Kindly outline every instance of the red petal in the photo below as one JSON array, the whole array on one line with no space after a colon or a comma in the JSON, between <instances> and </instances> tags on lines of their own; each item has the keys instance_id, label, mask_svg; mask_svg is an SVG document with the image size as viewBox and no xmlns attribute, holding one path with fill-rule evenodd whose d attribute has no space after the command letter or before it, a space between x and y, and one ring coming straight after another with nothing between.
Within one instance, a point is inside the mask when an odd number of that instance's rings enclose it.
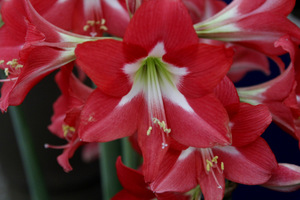
<instances>
[{"instance_id":1,"label":"red petal","mask_svg":"<svg viewBox=\"0 0 300 200\"><path fill-rule=\"evenodd\" d=\"M148 198L142 199L144 198L137 197L130 193L124 189L122 190L115 195L115 196L110 199L113 200L130 200L128 199L133 200L149 200Z\"/></svg>"},{"instance_id":2,"label":"red petal","mask_svg":"<svg viewBox=\"0 0 300 200\"><path fill-rule=\"evenodd\" d=\"M121 99L108 96L104 94L97 88L90 96L87 101L81 113L81 120L79 128L79 132L80 138L85 141L92 142L105 142L128 136L134 134L137 129L141 99L140 97L136 97L126 104L124 105L118 105Z\"/></svg>"},{"instance_id":3,"label":"red petal","mask_svg":"<svg viewBox=\"0 0 300 200\"><path fill-rule=\"evenodd\" d=\"M76 150L83 144L85 143L81 142L80 141L79 143L77 133L72 139L72 140L64 150L62 154L57 157L57 160L60 166L63 167L64 171L67 172L71 171L72 169L72 168L69 162L69 159L72 158Z\"/></svg>"},{"instance_id":4,"label":"red petal","mask_svg":"<svg viewBox=\"0 0 300 200\"><path fill-rule=\"evenodd\" d=\"M60 96L53 105L54 114L52 115L51 119L51 123L48 127L49 130L56 135L61 138L64 138L64 133L62 128L66 114L67 109L68 107L68 103L65 97L66 96Z\"/></svg>"},{"instance_id":5,"label":"red petal","mask_svg":"<svg viewBox=\"0 0 300 200\"><path fill-rule=\"evenodd\" d=\"M268 55L277 55L285 53L274 46L274 42L282 36L287 34L290 35L293 40L298 44L300 43L300 29L288 19L286 17L277 15L272 13L261 13L242 19L236 24L244 30L237 34L242 37L245 42L241 42L237 41L238 44L242 44L248 47L256 49ZM251 39L255 37L259 39ZM257 23L258 20L261 23Z\"/></svg>"},{"instance_id":6,"label":"red petal","mask_svg":"<svg viewBox=\"0 0 300 200\"><path fill-rule=\"evenodd\" d=\"M25 35L25 33L23 37L18 37L8 30L7 25L3 25L0 30L0 46L1 60L8 61L15 59L19 57L19 52L21 49L24 43Z\"/></svg>"},{"instance_id":7,"label":"red petal","mask_svg":"<svg viewBox=\"0 0 300 200\"><path fill-rule=\"evenodd\" d=\"M252 12L253 11L259 12L266 11L279 14L286 16L291 12L294 7L295 3L295 0L257 0L254 2L250 3L249 1L245 0L238 0L240 1L235 1L230 4L231 7L238 6L238 9L241 14L248 13ZM259 7L259 11L258 9Z\"/></svg>"},{"instance_id":8,"label":"red petal","mask_svg":"<svg viewBox=\"0 0 300 200\"><path fill-rule=\"evenodd\" d=\"M190 200L191 198L191 196L190 195L186 195L183 193L184 194L180 193L170 192L166 192L164 193L160 193L158 194L157 192L156 196L158 200Z\"/></svg>"},{"instance_id":9,"label":"red petal","mask_svg":"<svg viewBox=\"0 0 300 200\"><path fill-rule=\"evenodd\" d=\"M24 16L27 16L24 5L24 1L22 0L13 0L9 1L5 1L1 9L1 13L3 22L5 22L6 26L5 24L1 29L5 27L6 28L12 33L15 33L14 37L17 38L24 38L26 33L26 28L27 30L26 24L24 20Z\"/></svg>"},{"instance_id":10,"label":"red petal","mask_svg":"<svg viewBox=\"0 0 300 200\"><path fill-rule=\"evenodd\" d=\"M269 68L269 63L266 55L263 54L257 51L256 51L236 45L234 48L235 48L236 52L234 56L233 63L227 75L233 82L236 82L240 80L244 77L247 72L254 70L258 70L262 72L266 75L270 75L271 72Z\"/></svg>"},{"instance_id":11,"label":"red petal","mask_svg":"<svg viewBox=\"0 0 300 200\"><path fill-rule=\"evenodd\" d=\"M41 15L47 20L51 23L65 30L71 30L72 26L72 16L74 12L74 10L75 4L79 1L67 1L49 0L45 1L35 0L30 0L33 6L38 12Z\"/></svg>"},{"instance_id":12,"label":"red petal","mask_svg":"<svg viewBox=\"0 0 300 200\"><path fill-rule=\"evenodd\" d=\"M210 147L218 144L223 146L231 143L230 138L228 127L228 118L227 113L221 103L212 95L208 95L201 98L195 99L187 99L188 103L193 110L194 111L188 111L179 105L174 105L171 101L165 100L165 107L167 118L167 123L171 130L170 136L180 143L189 146L204 148Z\"/></svg>"},{"instance_id":13,"label":"red petal","mask_svg":"<svg viewBox=\"0 0 300 200\"><path fill-rule=\"evenodd\" d=\"M224 106L226 106L232 104L239 103L239 97L236 89L234 85L230 79L226 76L223 79L217 86L214 90L214 92L219 100L221 101Z\"/></svg>"},{"instance_id":14,"label":"red petal","mask_svg":"<svg viewBox=\"0 0 300 200\"><path fill-rule=\"evenodd\" d=\"M193 23L196 23L204 20L214 15L225 7L226 7L227 4L225 2L221 1L201 0L203 1L195 0L183 0L183 2L187 8L191 17L193 21Z\"/></svg>"},{"instance_id":15,"label":"red petal","mask_svg":"<svg viewBox=\"0 0 300 200\"><path fill-rule=\"evenodd\" d=\"M124 38L124 42L138 45L144 48L149 52L158 42L163 42L165 47L166 52L172 51L184 47L194 44L198 44L198 38L193 28L191 19L185 7L181 1L177 0L161 0L159 1L145 1L137 11L134 15L129 24L126 32Z\"/></svg>"},{"instance_id":16,"label":"red petal","mask_svg":"<svg viewBox=\"0 0 300 200\"><path fill-rule=\"evenodd\" d=\"M291 192L299 189L300 187L300 167L295 165L291 164L280 163L277 168L273 171L272 176L268 181L267 183L263 184L263 186L273 190L284 192Z\"/></svg>"},{"instance_id":17,"label":"red petal","mask_svg":"<svg viewBox=\"0 0 300 200\"><path fill-rule=\"evenodd\" d=\"M119 1L103 0L102 3L103 11L103 15L106 21L105 26L106 26L108 30L106 31L113 35L119 37L123 37L125 33L125 31L128 25L130 20L129 15L127 9L120 3L125 1Z\"/></svg>"},{"instance_id":18,"label":"red petal","mask_svg":"<svg viewBox=\"0 0 300 200\"><path fill-rule=\"evenodd\" d=\"M145 183L143 175L139 172L130 168L126 167L122 162L120 157L117 158L116 164L117 174L120 182L126 191L127 190L129 193L133 194L138 197L143 197L147 199L153 198L154 196L153 192L146 188L149 186Z\"/></svg>"},{"instance_id":19,"label":"red petal","mask_svg":"<svg viewBox=\"0 0 300 200\"><path fill-rule=\"evenodd\" d=\"M127 76L123 71L124 65L130 63L135 62L137 59L148 56L146 51L136 46L127 45L119 41L113 40L100 40L95 42L88 42L78 45L75 52L77 58L77 62L80 66L86 73L103 92L110 95L114 96L119 97L123 96L128 93L131 88L131 85Z\"/></svg>"},{"instance_id":20,"label":"red petal","mask_svg":"<svg viewBox=\"0 0 300 200\"><path fill-rule=\"evenodd\" d=\"M214 155L219 156L218 162L219 161L224 163L224 173L226 178L232 181L239 183L250 185L254 185L261 184L267 181L271 176L272 171L277 167L277 163L275 158L271 150L267 144L262 138L258 138L256 141L246 146L240 147L232 147L230 146L217 148L213 148Z\"/></svg>"},{"instance_id":21,"label":"red petal","mask_svg":"<svg viewBox=\"0 0 300 200\"><path fill-rule=\"evenodd\" d=\"M198 171L196 162L198 162L197 157L201 156L193 147L188 149L181 152L180 156L175 154L175 155L170 153L166 154L166 159L174 157L178 158L175 164L171 164L174 162L167 162L161 165L161 171L159 175L156 179L151 185L152 190L158 193L169 191L184 192L188 191L192 189L198 185L197 178Z\"/></svg>"},{"instance_id":22,"label":"red petal","mask_svg":"<svg viewBox=\"0 0 300 200\"><path fill-rule=\"evenodd\" d=\"M163 60L174 65L178 67L186 67L188 74L184 76L180 82L179 88L180 92L186 96L191 97L198 97L205 94L215 88L224 77L229 69L232 63L232 59L233 53L232 49L227 49L223 46L215 46L204 44L200 44L196 45L193 45L183 49L177 51L167 52L167 54L163 56Z\"/></svg>"},{"instance_id":23,"label":"red petal","mask_svg":"<svg viewBox=\"0 0 300 200\"><path fill-rule=\"evenodd\" d=\"M254 106L249 104L243 103L239 103L241 104L236 104L225 107L229 111L230 122L232 125L231 129L232 133L232 146L243 146L248 144L256 140L265 130L272 121L272 117L267 107L263 105Z\"/></svg>"}]
</instances>

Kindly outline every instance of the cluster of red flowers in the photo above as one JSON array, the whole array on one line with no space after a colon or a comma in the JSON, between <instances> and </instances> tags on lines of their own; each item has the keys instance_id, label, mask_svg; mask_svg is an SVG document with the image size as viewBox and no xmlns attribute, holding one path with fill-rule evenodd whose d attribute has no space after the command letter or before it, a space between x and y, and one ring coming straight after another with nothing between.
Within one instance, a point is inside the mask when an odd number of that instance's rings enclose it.
<instances>
[{"instance_id":1,"label":"cluster of red flowers","mask_svg":"<svg viewBox=\"0 0 300 200\"><path fill-rule=\"evenodd\" d=\"M62 94L54 104L54 113L49 130L58 136L67 140L63 153L58 157L58 161L65 171L72 170L69 160L79 146L102 142L106 142L129 136L136 149L143 156L143 164L139 170L128 168L118 159L116 164L119 178L124 189L112 199L190 199L200 188L206 200L221 200L225 190L225 179L239 183L251 185L260 185L281 191L292 191L300 188L300 167L290 164L277 163L274 154L261 135L272 121L276 123L296 139L300 140L300 70L299 53L300 29L287 18L295 4L295 0L233 0L230 4L217 0L50 0L10 0L3 2L1 12L4 24L0 30L0 67L6 76L1 89L0 109L5 112L8 106L20 105L33 86L50 73L58 69L56 80ZM234 83L242 79L247 72L257 69L269 75L270 71L268 59L273 60L281 71L279 76L262 84L240 88L235 87ZM286 67L279 56L288 53L290 57L291 63ZM98 87L92 88L82 83L87 76ZM75 65L79 76L73 75Z\"/></svg>"}]
</instances>

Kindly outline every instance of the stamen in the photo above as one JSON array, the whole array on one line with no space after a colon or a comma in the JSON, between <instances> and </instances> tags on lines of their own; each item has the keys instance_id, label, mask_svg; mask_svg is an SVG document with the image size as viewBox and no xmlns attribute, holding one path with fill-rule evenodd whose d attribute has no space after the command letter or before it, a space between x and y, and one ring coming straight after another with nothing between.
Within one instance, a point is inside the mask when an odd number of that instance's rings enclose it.
<instances>
[{"instance_id":1,"label":"stamen","mask_svg":"<svg viewBox=\"0 0 300 200\"><path fill-rule=\"evenodd\" d=\"M147 136L149 136L151 134L152 128L151 126L150 126L147 131Z\"/></svg>"},{"instance_id":2,"label":"stamen","mask_svg":"<svg viewBox=\"0 0 300 200\"><path fill-rule=\"evenodd\" d=\"M224 171L224 164L225 163L221 162L221 170Z\"/></svg>"},{"instance_id":3,"label":"stamen","mask_svg":"<svg viewBox=\"0 0 300 200\"><path fill-rule=\"evenodd\" d=\"M222 189L222 187L219 182L216 176L215 171L216 173L215 169L216 169L218 173L222 174L224 170L224 163L222 162L220 163L220 167L219 169L218 162L218 156L214 156L212 150L209 148L205 148L200 150L201 152L203 163L205 167L207 176L208 175L212 175L215 181L218 186L216 186L220 189Z\"/></svg>"},{"instance_id":4,"label":"stamen","mask_svg":"<svg viewBox=\"0 0 300 200\"><path fill-rule=\"evenodd\" d=\"M8 76L9 76L9 70L10 69L6 68L4 70L5 75Z\"/></svg>"},{"instance_id":5,"label":"stamen","mask_svg":"<svg viewBox=\"0 0 300 200\"><path fill-rule=\"evenodd\" d=\"M70 145L69 144L63 145L56 145L44 144L44 148L48 149L46 148L59 149L64 149L69 147Z\"/></svg>"},{"instance_id":6,"label":"stamen","mask_svg":"<svg viewBox=\"0 0 300 200\"><path fill-rule=\"evenodd\" d=\"M6 64L11 66L12 68L19 69L23 67L23 65L19 64L17 59L13 59L13 60L7 62Z\"/></svg>"},{"instance_id":7,"label":"stamen","mask_svg":"<svg viewBox=\"0 0 300 200\"><path fill-rule=\"evenodd\" d=\"M105 25L106 20L102 18L101 21L89 20L85 23L87 24L83 26L83 30L85 31L89 31L87 30L91 29L90 34L93 38L94 37L97 35L97 31L96 30L98 26L100 30L107 31L108 29Z\"/></svg>"},{"instance_id":8,"label":"stamen","mask_svg":"<svg viewBox=\"0 0 300 200\"><path fill-rule=\"evenodd\" d=\"M3 79L0 79L0 82L6 82L15 81L19 78L17 77L13 78Z\"/></svg>"},{"instance_id":9,"label":"stamen","mask_svg":"<svg viewBox=\"0 0 300 200\"><path fill-rule=\"evenodd\" d=\"M4 71L5 76L7 76L7 78L10 74L12 76L8 78L0 80L0 82L5 82L14 81L18 79L17 75L18 76L20 72L20 69L24 66L18 63L18 59L12 59L12 60L5 63L5 61L4 60L0 60L0 65L9 65L6 67L2 67L2 68Z\"/></svg>"},{"instance_id":10,"label":"stamen","mask_svg":"<svg viewBox=\"0 0 300 200\"><path fill-rule=\"evenodd\" d=\"M90 26L89 25L85 25L83 28L84 31L87 31L88 30Z\"/></svg>"},{"instance_id":11,"label":"stamen","mask_svg":"<svg viewBox=\"0 0 300 200\"><path fill-rule=\"evenodd\" d=\"M94 24L98 22L97 20L97 22L93 20L88 20L87 23L88 25L92 26L96 25Z\"/></svg>"},{"instance_id":12,"label":"stamen","mask_svg":"<svg viewBox=\"0 0 300 200\"><path fill-rule=\"evenodd\" d=\"M100 29L104 31L107 31L109 29L105 26L106 20L103 18L102 17ZM99 23L100 23L100 22L99 21Z\"/></svg>"},{"instance_id":13,"label":"stamen","mask_svg":"<svg viewBox=\"0 0 300 200\"><path fill-rule=\"evenodd\" d=\"M207 159L206 162L207 163L206 168L208 172L210 171L211 167L213 167L214 166L212 162Z\"/></svg>"},{"instance_id":14,"label":"stamen","mask_svg":"<svg viewBox=\"0 0 300 200\"><path fill-rule=\"evenodd\" d=\"M161 129L163 129L164 132L168 134L171 132L171 129L168 129L166 124L165 121L161 121L156 118L153 118L152 120L154 124L158 124Z\"/></svg>"},{"instance_id":15,"label":"stamen","mask_svg":"<svg viewBox=\"0 0 300 200\"><path fill-rule=\"evenodd\" d=\"M213 158L211 161L216 164L219 162L217 162L218 156L216 156L214 157Z\"/></svg>"},{"instance_id":16,"label":"stamen","mask_svg":"<svg viewBox=\"0 0 300 200\"><path fill-rule=\"evenodd\" d=\"M65 124L62 125L63 133L65 138L69 138L68 137L69 132L71 134L69 136L71 137L73 133L74 133L76 129L75 128L68 125L63 125Z\"/></svg>"}]
</instances>

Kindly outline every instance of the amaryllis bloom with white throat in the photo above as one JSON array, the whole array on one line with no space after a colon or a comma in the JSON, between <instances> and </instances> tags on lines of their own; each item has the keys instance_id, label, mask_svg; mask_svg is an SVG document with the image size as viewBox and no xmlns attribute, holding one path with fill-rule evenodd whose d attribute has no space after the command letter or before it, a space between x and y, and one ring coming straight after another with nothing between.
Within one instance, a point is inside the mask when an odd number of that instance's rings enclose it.
<instances>
[{"instance_id":1,"label":"amaryllis bloom with white throat","mask_svg":"<svg viewBox=\"0 0 300 200\"><path fill-rule=\"evenodd\" d=\"M193 28L191 19L184 5L178 0L171 1L163 0L159 1L153 0L142 4L133 17L126 31L123 42L114 40L87 42L77 46L75 53L77 57L77 62L98 87L90 96L81 114L81 124L79 128L79 134L83 141L94 142L105 142L132 135L138 130L138 142L144 156L144 172L146 181L151 181L157 173L165 153L173 140L185 145L200 147L210 147L216 145L225 145L231 143L231 137L228 126L228 116L223 106L213 94L213 90L223 78L231 66L233 53L231 49L227 49L223 46L214 46L198 43L199 40Z\"/></svg>"},{"instance_id":2,"label":"amaryllis bloom with white throat","mask_svg":"<svg viewBox=\"0 0 300 200\"><path fill-rule=\"evenodd\" d=\"M130 20L128 12L127 12L125 0L56 0L49 0L45 1L37 0L31 0L32 4L43 17L53 24L65 30L71 31L75 33L84 35L93 36L102 36L103 32L107 32L112 35L120 37L124 35L125 30Z\"/></svg>"},{"instance_id":3,"label":"amaryllis bloom with white throat","mask_svg":"<svg viewBox=\"0 0 300 200\"><path fill-rule=\"evenodd\" d=\"M6 111L7 107L11 105L17 105L21 104L27 94L35 84L52 72L64 65L75 60L75 56L74 51L77 44L87 41L97 39L97 38L82 36L65 31L51 24L39 15L32 6L29 0L13 0L9 1L5 1L2 7L1 13L5 24L0 28L0 38L6 38L0 40L0 69L3 69L7 77L6 79L0 81L4 83L1 89L0 108L1 111Z\"/></svg>"}]
</instances>

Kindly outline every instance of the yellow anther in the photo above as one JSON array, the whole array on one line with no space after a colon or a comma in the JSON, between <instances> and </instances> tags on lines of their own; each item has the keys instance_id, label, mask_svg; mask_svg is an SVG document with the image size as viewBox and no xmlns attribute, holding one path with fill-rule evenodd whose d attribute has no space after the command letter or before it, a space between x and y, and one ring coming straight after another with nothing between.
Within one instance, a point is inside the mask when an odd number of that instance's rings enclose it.
<instances>
[{"instance_id":1,"label":"yellow anther","mask_svg":"<svg viewBox=\"0 0 300 200\"><path fill-rule=\"evenodd\" d=\"M68 125L62 125L63 133L64 133L64 137L66 137L69 132L73 132L74 133L75 132L75 128Z\"/></svg>"},{"instance_id":2,"label":"yellow anther","mask_svg":"<svg viewBox=\"0 0 300 200\"><path fill-rule=\"evenodd\" d=\"M87 31L88 30L90 26L89 25L85 25L83 28L84 31Z\"/></svg>"},{"instance_id":3,"label":"yellow anther","mask_svg":"<svg viewBox=\"0 0 300 200\"><path fill-rule=\"evenodd\" d=\"M23 67L23 65L19 64L17 59L13 59L13 60L7 62L6 64L11 66L12 68L19 69Z\"/></svg>"},{"instance_id":4,"label":"yellow anther","mask_svg":"<svg viewBox=\"0 0 300 200\"><path fill-rule=\"evenodd\" d=\"M217 164L218 156L216 156L211 160L212 162Z\"/></svg>"},{"instance_id":5,"label":"yellow anther","mask_svg":"<svg viewBox=\"0 0 300 200\"><path fill-rule=\"evenodd\" d=\"M225 163L221 162L221 170L224 171L224 164Z\"/></svg>"},{"instance_id":6,"label":"yellow anther","mask_svg":"<svg viewBox=\"0 0 300 200\"><path fill-rule=\"evenodd\" d=\"M17 69L19 69L23 67L23 65L19 64L18 64L14 67Z\"/></svg>"},{"instance_id":7,"label":"yellow anther","mask_svg":"<svg viewBox=\"0 0 300 200\"><path fill-rule=\"evenodd\" d=\"M207 172L209 172L211 168L210 164L208 163L207 162L206 168Z\"/></svg>"},{"instance_id":8,"label":"yellow anther","mask_svg":"<svg viewBox=\"0 0 300 200\"><path fill-rule=\"evenodd\" d=\"M0 60L0 64L4 64L5 61L4 60Z\"/></svg>"},{"instance_id":9,"label":"yellow anther","mask_svg":"<svg viewBox=\"0 0 300 200\"><path fill-rule=\"evenodd\" d=\"M149 136L152 130L152 127L150 126L147 131L147 136Z\"/></svg>"},{"instance_id":10,"label":"yellow anther","mask_svg":"<svg viewBox=\"0 0 300 200\"><path fill-rule=\"evenodd\" d=\"M106 21L103 17L101 20L101 23L100 30L107 31L108 29L105 25ZM99 21L99 23L100 23L100 22Z\"/></svg>"},{"instance_id":11,"label":"yellow anther","mask_svg":"<svg viewBox=\"0 0 300 200\"><path fill-rule=\"evenodd\" d=\"M213 165L213 163L207 159L206 162L208 164L212 167Z\"/></svg>"},{"instance_id":12,"label":"yellow anther","mask_svg":"<svg viewBox=\"0 0 300 200\"><path fill-rule=\"evenodd\" d=\"M88 20L87 23L88 25L93 26L95 25L96 21L92 20Z\"/></svg>"},{"instance_id":13,"label":"yellow anther","mask_svg":"<svg viewBox=\"0 0 300 200\"><path fill-rule=\"evenodd\" d=\"M4 70L5 75L8 76L9 76L9 70L10 69L6 68Z\"/></svg>"},{"instance_id":14,"label":"yellow anther","mask_svg":"<svg viewBox=\"0 0 300 200\"><path fill-rule=\"evenodd\" d=\"M13 60L7 62L6 64L12 66L14 66L18 64L17 59L13 59Z\"/></svg>"},{"instance_id":15,"label":"yellow anther","mask_svg":"<svg viewBox=\"0 0 300 200\"><path fill-rule=\"evenodd\" d=\"M171 129L168 129L166 125L165 121L161 121L156 118L153 118L152 120L154 124L158 124L161 129L163 129L164 132L168 134L171 132Z\"/></svg>"},{"instance_id":16,"label":"yellow anther","mask_svg":"<svg viewBox=\"0 0 300 200\"><path fill-rule=\"evenodd\" d=\"M108 29L106 26L102 25L100 26L100 30L107 31Z\"/></svg>"}]
</instances>

